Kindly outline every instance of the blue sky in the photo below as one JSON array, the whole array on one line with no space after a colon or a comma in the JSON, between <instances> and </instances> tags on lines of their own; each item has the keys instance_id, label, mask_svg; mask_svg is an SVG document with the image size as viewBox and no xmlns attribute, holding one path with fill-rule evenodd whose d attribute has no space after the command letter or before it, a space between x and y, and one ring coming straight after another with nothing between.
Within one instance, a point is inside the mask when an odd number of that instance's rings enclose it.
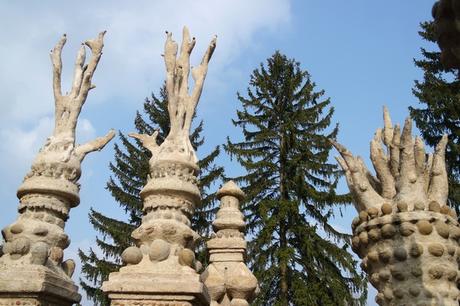
<instances>
[{"instance_id":1,"label":"blue sky","mask_svg":"<svg viewBox=\"0 0 460 306\"><path fill-rule=\"evenodd\" d=\"M64 88L68 88L77 49L81 42L96 35L100 30L107 30L104 54L93 79L98 88L91 91L81 114L77 135L80 143L105 133L111 127L126 133L132 131L135 112L141 108L145 97L158 90L163 82L164 70L161 54L166 30L172 31L179 42L182 25L188 25L197 42L192 62L197 63L213 35L218 34L217 48L212 59L198 111L198 118L203 119L206 142L199 155L224 142L228 135L234 140L241 139L240 131L234 128L230 121L239 105L235 92L245 93L251 71L277 50L300 62L303 69L308 70L319 89L324 89L335 108L334 120L340 124L339 141L369 162L369 142L376 128L382 125L382 106L387 104L395 122L402 122L410 105L416 106L418 102L411 92L414 81L423 75L413 64L413 58L421 57L419 47L437 48L421 40L417 33L421 21L429 20L433 0L379 1L358 0L312 1L266 0L188 1L80 1L78 5L62 1L0 1L0 91L2 95L0 102L0 195L2 201L0 224L2 228L15 220L17 206L16 191L34 156L52 130L53 105L49 51L63 32L68 34L68 42L63 52ZM81 204L73 210L66 229L73 241L65 256L77 259L76 252L78 248L86 249L94 244L95 233L88 221L87 215L91 206L113 217L122 217L123 213L104 188L109 176L108 163L113 160L113 142L102 152L89 155L83 165ZM350 209L332 221L338 228L349 231L354 211ZM226 175L238 175L242 169L224 154L218 161L226 167ZM375 305L372 290L369 305ZM347 191L343 181L339 191Z\"/></svg>"}]
</instances>

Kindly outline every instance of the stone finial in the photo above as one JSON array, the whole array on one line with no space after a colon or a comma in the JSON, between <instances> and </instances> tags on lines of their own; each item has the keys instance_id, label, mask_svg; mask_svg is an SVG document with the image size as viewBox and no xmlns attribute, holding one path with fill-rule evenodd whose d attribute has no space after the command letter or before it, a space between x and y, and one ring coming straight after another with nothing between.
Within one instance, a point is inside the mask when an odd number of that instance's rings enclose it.
<instances>
[{"instance_id":1,"label":"stone finial","mask_svg":"<svg viewBox=\"0 0 460 306\"><path fill-rule=\"evenodd\" d=\"M212 237L207 243L207 247L210 257L210 263L206 270L201 276L206 285L211 296L211 306L246 306L254 299L258 286L256 278L244 263L244 257L246 249L246 242L244 238L244 230L245 226L244 217L239 208L239 202L244 198L244 194L241 190L233 181L229 181L217 192L217 196L220 200L221 204L216 216L213 226L216 233Z\"/></svg>"},{"instance_id":2,"label":"stone finial","mask_svg":"<svg viewBox=\"0 0 460 306\"><path fill-rule=\"evenodd\" d=\"M209 297L197 271L201 265L195 258L193 250L199 235L191 229L191 218L201 199L197 178L198 167L196 155L189 139L191 121L201 94L210 59L216 46L215 37L210 43L201 62L197 67L190 69L190 55L195 44L195 39L190 37L188 29L184 26L182 43L179 56L177 58L178 46L172 39L172 34L167 32L164 54L166 70L166 87L168 99L168 108L170 123L170 130L162 145L156 143L158 132L148 135L133 133L129 135L135 138L153 154L149 162L150 170L147 183L140 194L144 204L142 224L131 234L137 244L125 250L122 255L123 261L127 266L121 268L119 272L110 274L109 280L103 284L103 290L109 294L112 305L124 304L128 301L156 304L165 300L182 301L176 305L196 305L207 304ZM189 93L188 83L190 71L195 82L193 90ZM151 286L153 280L156 286Z\"/></svg>"},{"instance_id":3,"label":"stone finial","mask_svg":"<svg viewBox=\"0 0 460 306\"><path fill-rule=\"evenodd\" d=\"M376 302L380 305L408 304L413 305L458 305L459 292L456 285L458 279L458 240L460 236L460 230L455 212L447 206L448 184L445 160L445 150L448 136L442 137L433 154L426 154L422 139L411 137L412 122L408 117L401 132L399 125L392 125L388 110L384 107L384 129L378 129L370 145L370 157L377 176L371 174L360 157L354 157L343 145L333 142L342 157L336 158L344 171L349 188L355 199L355 206L360 215L352 222L353 235L352 248L363 260L361 266L368 275L371 283L378 291Z\"/></svg>"},{"instance_id":4,"label":"stone finial","mask_svg":"<svg viewBox=\"0 0 460 306\"><path fill-rule=\"evenodd\" d=\"M70 240L63 230L71 208L79 205L79 187L78 180L81 174L81 162L89 152L100 150L115 136L113 130L106 135L82 145L75 145L75 131L79 114L90 90L95 87L91 81L102 53L104 31L95 39L86 41L80 48L77 56L72 87L69 93L63 95L61 91L61 80L62 64L61 53L66 40L66 34L62 37L51 52L51 59L53 67L53 84L55 103L55 124L53 133L40 150L17 193L20 202L18 219L12 224L3 229L2 233L6 242L3 247L3 255L0 259L0 305L4 301L2 295L15 296L10 292L26 292L31 296L38 294L46 296L48 286L59 288L53 295L62 295L61 306L76 302L81 298L71 280L75 264L72 260L63 261L63 250L68 247ZM86 46L90 49L92 54L89 61L85 66ZM33 292L40 287L41 293ZM44 303L47 298L39 300ZM30 289L24 288L30 285Z\"/></svg>"}]
</instances>

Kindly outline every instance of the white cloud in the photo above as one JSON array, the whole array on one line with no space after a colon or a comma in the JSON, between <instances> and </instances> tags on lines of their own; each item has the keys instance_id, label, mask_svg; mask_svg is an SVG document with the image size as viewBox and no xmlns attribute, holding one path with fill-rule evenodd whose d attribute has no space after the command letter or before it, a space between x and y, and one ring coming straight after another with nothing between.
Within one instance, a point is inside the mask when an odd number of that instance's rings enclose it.
<instances>
[{"instance_id":1,"label":"white cloud","mask_svg":"<svg viewBox=\"0 0 460 306\"><path fill-rule=\"evenodd\" d=\"M109 112L111 101L142 101L147 93L160 85L165 75L161 54L163 48L166 30L172 31L177 42L181 40L181 27L188 24L192 35L198 39L191 63L198 63L212 36L218 34L218 44L211 67L212 81L207 83L207 90L212 90L212 86L219 90L228 83L235 68L232 64L246 50L258 45L258 33L275 30L280 24L288 22L290 17L290 4L288 0L177 1L79 1L78 7L69 2L46 1L40 2L4 1L0 3L0 41L0 91L2 95L0 102L0 156L6 180L15 182L25 173L34 155L52 130L53 104L49 51L63 33L68 33L68 40L63 52L63 92L69 87L76 52L81 42L97 35L100 30L107 30L104 53L94 79L97 88L90 93L88 103L105 103ZM81 143L95 134L102 135L107 131L95 131L89 121L80 120L80 138L76 140Z\"/></svg>"},{"instance_id":2,"label":"white cloud","mask_svg":"<svg viewBox=\"0 0 460 306\"><path fill-rule=\"evenodd\" d=\"M226 79L225 67L231 65L232 61L247 48L257 44L257 34L261 31L272 30L289 20L290 10L289 0L268 0L247 1L243 0L221 1L188 1L138 1L134 2L110 1L80 1L77 7L70 3L48 2L1 2L0 7L0 25L2 29L9 29L0 32L0 57L1 61L0 86L2 97L0 108L0 120L12 122L30 120L50 113L52 109L51 72L48 53L63 32L68 34L68 42L63 52L64 64L63 89L69 83L74 57L79 44L84 40L93 37L101 30L108 30L105 41L105 51L94 80L99 88L91 93L91 103L100 103L114 97L129 98L124 100L139 101L152 87L152 82L162 82L164 71L161 55L163 47L165 30L173 31L176 40L180 40L182 25L188 25L192 34L198 38L193 61L198 62L209 41L214 34L218 34L218 45L212 67L217 73L212 74L214 78Z\"/></svg>"}]
</instances>

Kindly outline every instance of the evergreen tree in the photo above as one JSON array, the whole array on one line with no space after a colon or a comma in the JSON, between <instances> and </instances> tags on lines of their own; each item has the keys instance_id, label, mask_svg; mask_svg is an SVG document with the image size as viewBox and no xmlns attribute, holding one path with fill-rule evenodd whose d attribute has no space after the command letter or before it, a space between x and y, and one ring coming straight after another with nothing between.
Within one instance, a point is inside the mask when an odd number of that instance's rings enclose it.
<instances>
[{"instance_id":1,"label":"evergreen tree","mask_svg":"<svg viewBox=\"0 0 460 306\"><path fill-rule=\"evenodd\" d=\"M103 281L107 280L110 273L119 269L121 265L121 252L135 243L129 234L141 224L142 212L142 201L139 194L146 183L149 170L150 151L142 147L139 141L132 141L122 133L118 133L121 145L115 144L115 162L110 164L110 169L113 175L109 180L106 187L111 193L113 197L126 214L127 220L118 220L108 217L92 208L89 214L89 219L94 228L101 236L96 237L96 244L102 252L101 257L92 249L85 251L79 250L79 256L82 262L82 273L85 279L81 279L80 284L90 299L99 305L109 305L108 297L100 290ZM210 189L216 184L223 174L223 168L214 164L216 158L219 154L219 147L216 147L213 151L198 162L200 168L199 179L199 185L202 195L202 204L197 209L192 221L192 228L205 238L210 231L211 218L217 208L214 193L210 193ZM159 98L152 94L151 99L146 99L144 103L144 110L147 120L138 112L135 119L135 127L138 133L151 135L155 130L159 130L157 140L160 144L169 133L169 117L167 109L167 101L166 90L163 85ZM195 150L203 144L204 139L201 135L203 127L203 122L199 123L190 136L192 144ZM198 254L197 259L204 263L203 241L198 247Z\"/></svg>"},{"instance_id":2,"label":"evergreen tree","mask_svg":"<svg viewBox=\"0 0 460 306\"><path fill-rule=\"evenodd\" d=\"M243 207L248 225L248 236L253 238L250 243L248 259L261 287L261 291L254 305L297 305L339 305L362 304L365 298L365 283L361 274L357 272L356 262L348 251L349 237L333 228L328 222L335 208L348 204L351 199L349 195L338 195L335 191L340 173L336 165L328 162L331 146L327 138L336 138L338 125L327 131L331 124L333 108L329 106L331 100L323 98L324 91L317 91L307 71L302 71L299 63L277 52L252 73L246 98L238 93L238 98L242 105L242 110L237 112L237 119L232 123L243 130L244 141L232 143L229 138L224 149L246 169L246 174L234 179L242 185L248 199Z\"/></svg>"},{"instance_id":3,"label":"evergreen tree","mask_svg":"<svg viewBox=\"0 0 460 306\"><path fill-rule=\"evenodd\" d=\"M421 105L419 108L413 107L409 107L410 113L420 131L426 143L433 147L439 142L443 134L447 134L449 138L446 151L446 160L448 169L449 181L449 195L448 204L453 207L460 213L460 97L460 71L457 69L447 69L442 66L441 61L441 53L437 51L431 51L421 48L423 58L415 61L415 65L423 70L423 81L416 81L413 90L414 95L418 98ZM424 40L434 43L436 42L434 24L433 22L425 22L420 25L422 29L419 33Z\"/></svg>"}]
</instances>

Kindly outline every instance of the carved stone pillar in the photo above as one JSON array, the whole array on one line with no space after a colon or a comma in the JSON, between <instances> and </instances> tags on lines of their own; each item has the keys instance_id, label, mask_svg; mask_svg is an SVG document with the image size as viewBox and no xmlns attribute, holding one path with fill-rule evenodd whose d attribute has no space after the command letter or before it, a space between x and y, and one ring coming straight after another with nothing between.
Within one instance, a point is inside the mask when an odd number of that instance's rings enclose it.
<instances>
[{"instance_id":1,"label":"carved stone pillar","mask_svg":"<svg viewBox=\"0 0 460 306\"><path fill-rule=\"evenodd\" d=\"M77 57L74 80L71 92L62 96L60 82L62 69L61 52L66 40L65 34L52 51L51 56L53 67L53 81L55 100L55 127L53 135L49 137L32 164L31 170L26 176L17 193L20 202L18 219L12 224L3 229L2 234L5 240L0 261L0 305L40 305L59 306L72 305L81 299L77 288L71 279L75 266L73 259L63 261L63 250L69 246L70 240L64 230L65 223L69 216L69 210L79 204L79 187L78 180L81 174L81 163L88 152L102 149L114 136L114 132L83 145L75 145L75 130L80 110L86 99L89 90L94 87L91 80L102 52L104 32L98 38L85 42L92 52L92 56L87 66L83 69L85 60L85 45L81 47Z\"/></svg>"},{"instance_id":2,"label":"carved stone pillar","mask_svg":"<svg viewBox=\"0 0 460 306\"><path fill-rule=\"evenodd\" d=\"M233 181L229 181L218 191L217 196L221 202L220 208L213 224L215 232L212 239L207 242L207 247L210 257L210 263L205 271L201 276L211 296L211 306L248 306L250 302L254 299L258 285L256 278L244 263L244 259L246 248L246 242L244 238L244 232L245 224L243 215L239 209L239 202L244 198L244 194Z\"/></svg>"},{"instance_id":3,"label":"carved stone pillar","mask_svg":"<svg viewBox=\"0 0 460 306\"><path fill-rule=\"evenodd\" d=\"M104 283L102 288L109 296L112 305L209 305L209 297L206 289L199 276L193 249L199 235L190 228L190 221L196 206L200 201L200 192L197 186L197 158L189 140L190 127L196 106L200 97L209 61L215 47L215 38L211 42L200 65L192 69L192 75L195 81L195 87L189 96L188 81L190 69L189 57L195 43L195 39L191 39L187 28L184 28L180 55L177 59L178 46L172 39L172 35L167 33L164 58L167 72L166 79L166 87L168 95L168 109L170 120L170 131L164 142L159 147L156 142L157 132L150 136L135 134L129 135L139 140L152 154L148 182L141 193L144 205L144 215L141 225L132 234L137 246L128 247L121 256L126 266L122 267L119 272L111 273L108 281Z\"/></svg>"},{"instance_id":4,"label":"carved stone pillar","mask_svg":"<svg viewBox=\"0 0 460 306\"><path fill-rule=\"evenodd\" d=\"M362 268L368 275L370 282L378 291L376 302L380 305L431 305L458 306L459 291L457 285L459 278L458 266L460 229L455 212L447 206L448 187L445 160L445 151L447 136L443 137L435 150L434 154L426 154L422 140L418 136L415 140L411 134L411 119L406 120L402 133L399 126L392 127L388 112L384 109L384 130L378 129L371 143L371 157L377 176L376 178L368 171L360 158L354 156L344 147L337 143L334 144L343 158L337 158L345 173L350 190L354 196L359 216L353 222L352 227L353 231L352 248L362 259ZM387 150L382 147L382 143L386 146Z\"/></svg>"}]
</instances>

